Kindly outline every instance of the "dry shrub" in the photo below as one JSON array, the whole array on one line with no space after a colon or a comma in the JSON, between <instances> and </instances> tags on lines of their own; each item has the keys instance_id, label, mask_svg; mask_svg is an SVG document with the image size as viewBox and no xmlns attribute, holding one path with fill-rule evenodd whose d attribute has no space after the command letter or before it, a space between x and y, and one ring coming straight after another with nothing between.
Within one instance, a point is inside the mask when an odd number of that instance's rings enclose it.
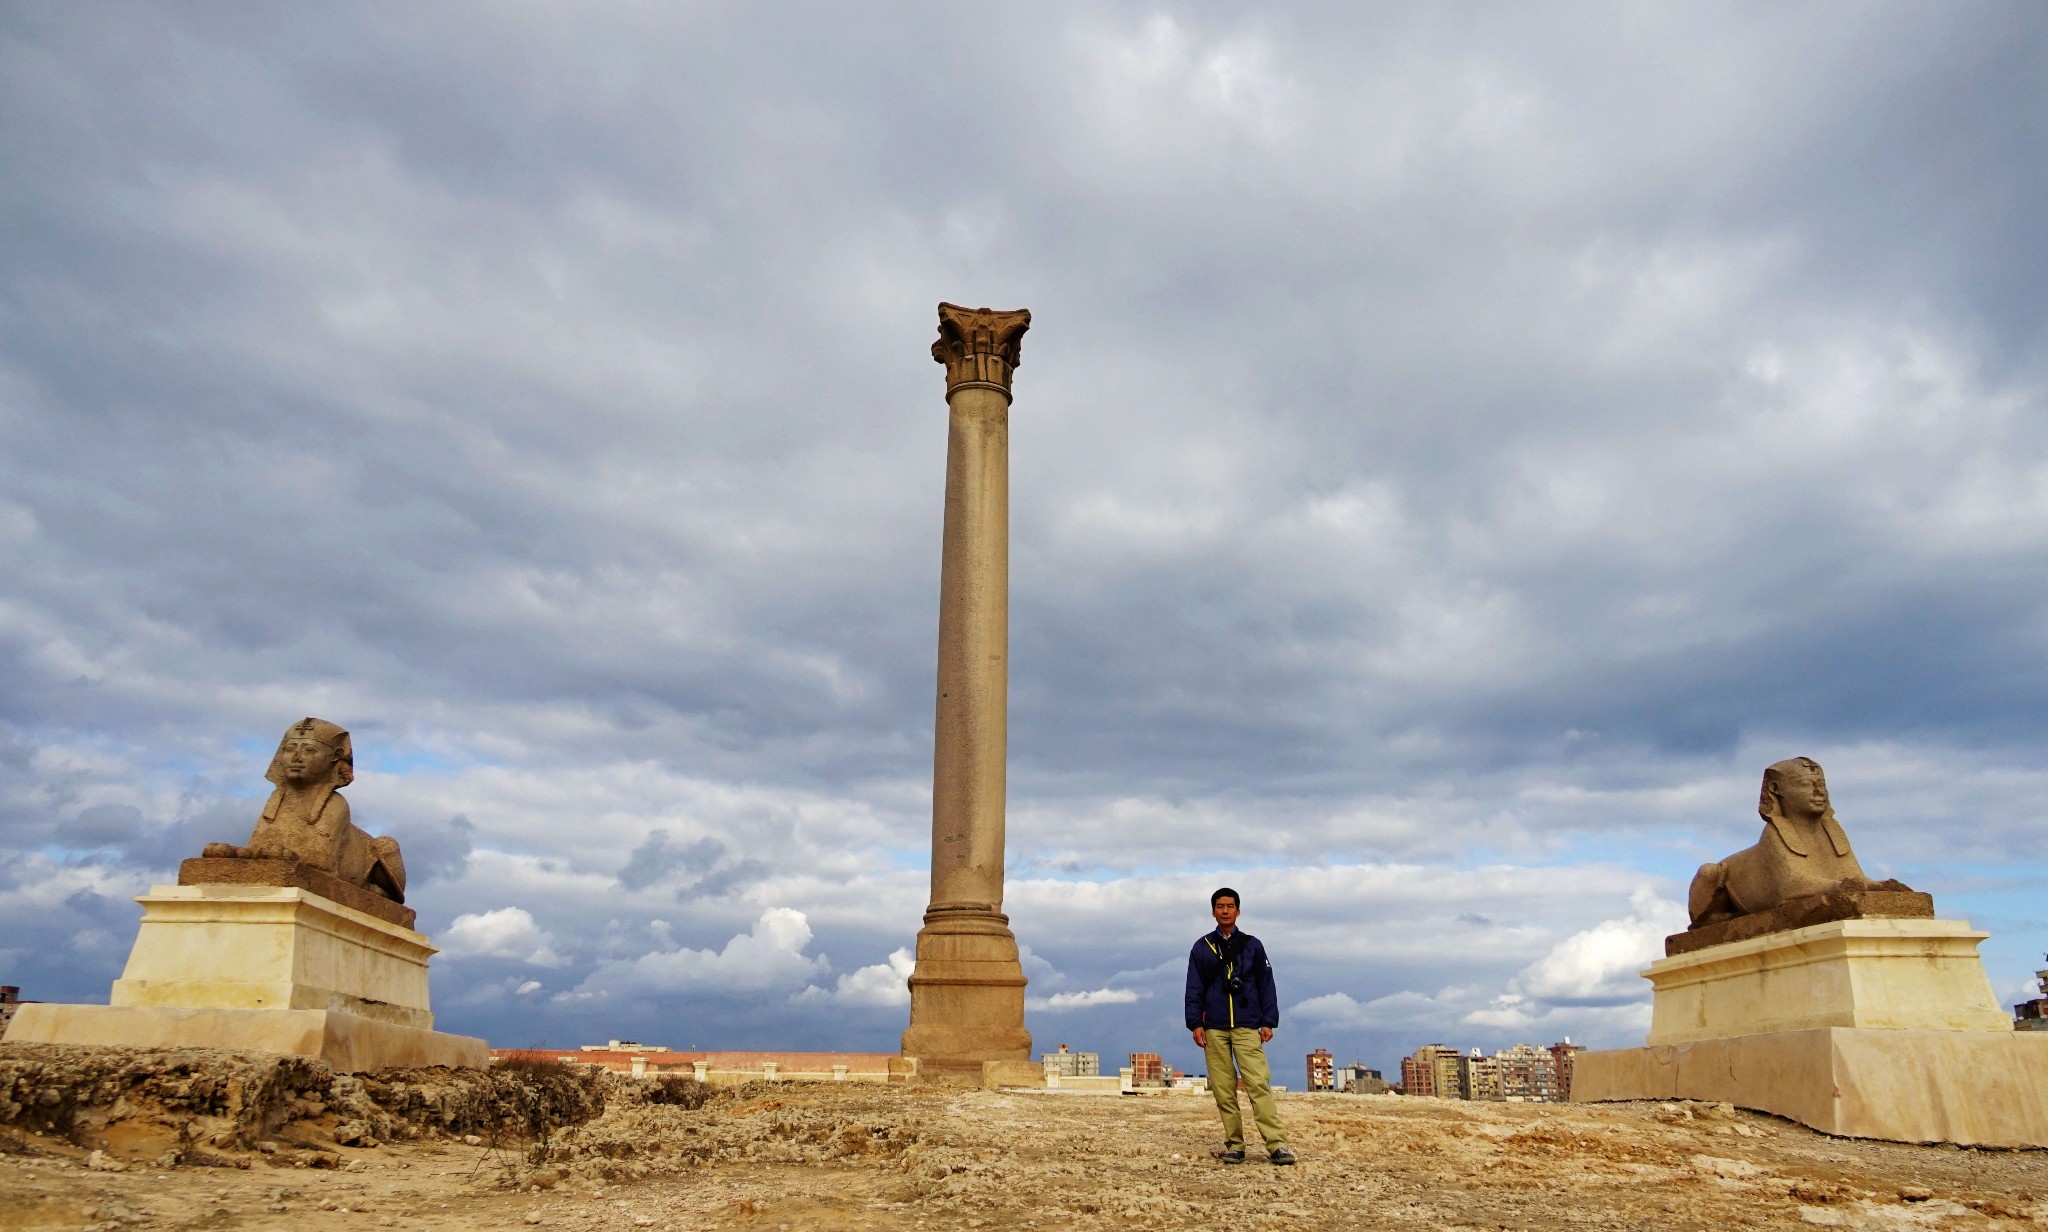
<instances>
[{"instance_id":1,"label":"dry shrub","mask_svg":"<svg viewBox=\"0 0 2048 1232\"><path fill-rule=\"evenodd\" d=\"M698 1081L694 1078L677 1075L664 1075L647 1084L642 1091L642 1102L651 1105L674 1106L690 1110L700 1109L714 1099L714 1095L719 1089Z\"/></svg>"},{"instance_id":2,"label":"dry shrub","mask_svg":"<svg viewBox=\"0 0 2048 1232\"><path fill-rule=\"evenodd\" d=\"M605 1073L595 1067L567 1064L550 1060L512 1056L481 1070L390 1070L360 1077L365 1097L383 1113L418 1129L455 1135L476 1134L489 1138L508 1135L530 1140L545 1140L555 1129L588 1121L603 1113L606 1093Z\"/></svg>"}]
</instances>

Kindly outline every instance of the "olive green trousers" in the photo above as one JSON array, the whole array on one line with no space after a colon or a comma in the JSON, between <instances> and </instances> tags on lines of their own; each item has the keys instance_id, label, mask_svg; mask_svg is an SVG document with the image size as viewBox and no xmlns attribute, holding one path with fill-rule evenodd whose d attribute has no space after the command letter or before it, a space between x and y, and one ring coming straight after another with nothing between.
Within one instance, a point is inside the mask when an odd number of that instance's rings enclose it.
<instances>
[{"instance_id":1,"label":"olive green trousers","mask_svg":"<svg viewBox=\"0 0 2048 1232\"><path fill-rule=\"evenodd\" d=\"M1270 1070L1257 1029L1249 1028L1222 1029L1207 1028L1205 1052L1209 1085L1223 1122L1226 1149L1242 1149L1245 1144L1236 1077L1241 1077L1254 1119L1268 1152L1286 1146L1286 1138L1278 1117L1270 1085Z\"/></svg>"}]
</instances>

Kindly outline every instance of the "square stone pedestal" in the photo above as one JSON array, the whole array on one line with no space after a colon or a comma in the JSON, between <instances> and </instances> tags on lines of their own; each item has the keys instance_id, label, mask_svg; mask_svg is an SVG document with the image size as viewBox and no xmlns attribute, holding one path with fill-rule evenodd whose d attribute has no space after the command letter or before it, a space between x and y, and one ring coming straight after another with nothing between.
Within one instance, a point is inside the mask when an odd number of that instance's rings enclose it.
<instances>
[{"instance_id":1,"label":"square stone pedestal","mask_svg":"<svg viewBox=\"0 0 2048 1232\"><path fill-rule=\"evenodd\" d=\"M2048 1146L2048 1039L2014 1034L2007 1013L1995 1000L1975 947L1988 936L1957 920L1864 918L1839 920L1712 946L1658 960L1643 972L1655 989L1648 1047L1577 1054L1572 1081L1573 1102L1684 1098L1728 1103L1793 1119L1823 1132L1851 1137L2009 1147Z\"/></svg>"},{"instance_id":2,"label":"square stone pedestal","mask_svg":"<svg viewBox=\"0 0 2048 1232\"><path fill-rule=\"evenodd\" d=\"M240 885L157 886L140 899L144 915L124 973L113 983L110 1006L32 1005L22 1007L6 1032L7 1041L247 1049L317 1056L338 1068L356 1070L401 1066L489 1064L485 1042L433 1031L427 984L427 958L436 952L423 934L299 888Z\"/></svg>"},{"instance_id":3,"label":"square stone pedestal","mask_svg":"<svg viewBox=\"0 0 2048 1232\"><path fill-rule=\"evenodd\" d=\"M1654 987L1653 1023L1647 1040L1651 1045L1823 1027L1951 1030L2010 1032L2011 1016L1994 995L1975 947L1989 935L1953 919L1843 919L1713 946L1655 961L1642 973Z\"/></svg>"}]
</instances>

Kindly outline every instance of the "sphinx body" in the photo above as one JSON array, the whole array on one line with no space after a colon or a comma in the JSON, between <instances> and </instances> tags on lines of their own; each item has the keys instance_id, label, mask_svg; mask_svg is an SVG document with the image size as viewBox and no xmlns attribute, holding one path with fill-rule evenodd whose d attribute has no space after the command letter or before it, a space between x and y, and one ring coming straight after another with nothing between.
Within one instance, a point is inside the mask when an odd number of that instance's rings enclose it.
<instances>
[{"instance_id":1,"label":"sphinx body","mask_svg":"<svg viewBox=\"0 0 2048 1232\"><path fill-rule=\"evenodd\" d=\"M406 873L398 843L387 836L372 837L352 823L348 802L337 790L353 781L353 755L349 733L335 724L308 716L287 730L265 776L275 787L246 846L214 843L203 849L206 857L283 860L309 865L402 904Z\"/></svg>"},{"instance_id":2,"label":"sphinx body","mask_svg":"<svg viewBox=\"0 0 2048 1232\"><path fill-rule=\"evenodd\" d=\"M1775 763L1764 771L1758 810L1766 825L1757 843L1722 860L1700 867L1687 896L1692 928L1742 916L1767 912L1794 898L1851 890L1908 890L1898 881L1873 882L1865 875L1831 806L1822 768L1811 759L1801 757Z\"/></svg>"}]
</instances>

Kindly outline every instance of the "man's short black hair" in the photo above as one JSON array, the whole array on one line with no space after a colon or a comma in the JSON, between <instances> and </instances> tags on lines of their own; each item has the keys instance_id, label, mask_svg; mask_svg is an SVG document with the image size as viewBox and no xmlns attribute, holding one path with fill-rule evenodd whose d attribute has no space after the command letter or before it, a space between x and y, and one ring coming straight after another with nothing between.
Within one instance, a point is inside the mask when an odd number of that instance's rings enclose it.
<instances>
[{"instance_id":1,"label":"man's short black hair","mask_svg":"<svg viewBox=\"0 0 2048 1232\"><path fill-rule=\"evenodd\" d=\"M1229 897L1241 909L1242 901L1237 891L1227 886L1218 889L1211 894L1211 900L1212 911L1218 900L1224 897Z\"/></svg>"}]
</instances>

